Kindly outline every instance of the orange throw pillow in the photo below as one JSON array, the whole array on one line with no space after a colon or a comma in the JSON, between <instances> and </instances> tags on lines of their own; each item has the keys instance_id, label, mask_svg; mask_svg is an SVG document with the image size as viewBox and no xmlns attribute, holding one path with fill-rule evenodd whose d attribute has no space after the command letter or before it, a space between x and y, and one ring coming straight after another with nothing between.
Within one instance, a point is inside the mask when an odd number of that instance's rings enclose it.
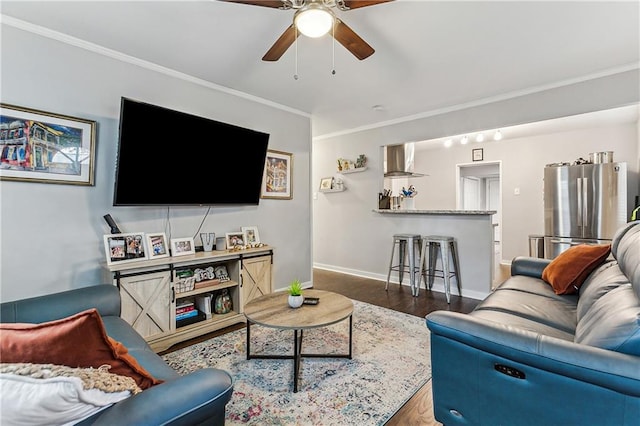
<instances>
[{"instance_id":1,"label":"orange throw pillow","mask_svg":"<svg viewBox=\"0 0 640 426\"><path fill-rule=\"evenodd\" d=\"M133 378L142 390L163 382L154 378L128 352L127 348L107 335L101 318L97 310L93 308L65 318L40 324L14 323L0 323L0 363L24 363L64 365L76 368L97 368L106 364L112 366L107 372Z\"/></svg>"},{"instance_id":2,"label":"orange throw pillow","mask_svg":"<svg viewBox=\"0 0 640 426\"><path fill-rule=\"evenodd\" d=\"M543 270L542 279L551 285L556 294L572 294L577 293L580 287L592 271L605 261L609 254L611 249L611 245L593 245L581 244L571 247L559 255Z\"/></svg>"}]
</instances>

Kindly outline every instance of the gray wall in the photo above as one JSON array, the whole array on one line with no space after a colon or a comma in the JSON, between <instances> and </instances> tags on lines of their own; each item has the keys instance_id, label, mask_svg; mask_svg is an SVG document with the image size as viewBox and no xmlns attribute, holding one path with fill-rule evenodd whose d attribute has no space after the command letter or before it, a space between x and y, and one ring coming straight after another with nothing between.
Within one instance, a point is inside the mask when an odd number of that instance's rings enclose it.
<instances>
[{"instance_id":1,"label":"gray wall","mask_svg":"<svg viewBox=\"0 0 640 426\"><path fill-rule=\"evenodd\" d=\"M166 232L174 238L194 236L204 217L207 207L140 208L112 206L120 98L124 96L268 133L270 148L293 153L293 200L261 200L259 206L212 208L205 220L202 230L222 235L226 232L239 231L242 226L257 226L262 240L274 247L274 284L281 289L296 277L305 283L311 281L311 245L310 174L311 125L309 117L225 92L193 79L185 78L146 64L140 66L8 26L2 25L2 102L57 113L94 120L98 122L95 187L4 181L0 182L1 268L0 294L2 302L112 281L106 268L102 235L110 231L101 216L109 212L124 232ZM232 187L236 170L215 162L211 166L216 172L210 182L191 182L185 177L176 178L176 186L197 185L205 191ZM188 173L188 168L203 165L197 156L168 159L163 172L170 173L181 167ZM230 159L241 165L243 159Z\"/></svg>"},{"instance_id":2,"label":"gray wall","mask_svg":"<svg viewBox=\"0 0 640 426\"><path fill-rule=\"evenodd\" d=\"M490 129L500 128L636 104L640 99L639 72L635 70L475 107L403 122L394 122L374 128L313 138L313 166L314 264L322 267L385 280L391 241L390 227L386 224L394 218L382 218L370 210L377 207L377 194L382 188L382 145L420 141ZM517 254L528 254L527 234L542 231L542 213L537 212L540 207L542 166L547 163L558 161L571 161L592 151L614 150L618 160L626 159L632 171L630 187L638 191L638 172L639 152L636 125L603 130L585 142L581 139L585 134L557 135L537 138L527 142L501 146L486 144L484 155L485 160L501 160L505 183L504 212L514 218L529 218L505 222L502 239L513 236L513 242L504 247L504 259ZM326 194L317 192L320 178L336 174L336 158L355 158L360 154L367 155L369 168L366 172L344 175L347 192ZM444 180L429 178L430 186L421 193L426 196L430 191L450 191L451 197L455 197L455 167L451 167L449 176ZM448 151L438 158L441 167L462 162L470 162L470 144L462 156L456 153L456 149ZM517 185L521 190L520 198L514 198L512 189ZM621 145L613 145L615 140L623 141ZM579 146L563 146L568 142ZM460 262L474 262L468 258Z\"/></svg>"}]
</instances>

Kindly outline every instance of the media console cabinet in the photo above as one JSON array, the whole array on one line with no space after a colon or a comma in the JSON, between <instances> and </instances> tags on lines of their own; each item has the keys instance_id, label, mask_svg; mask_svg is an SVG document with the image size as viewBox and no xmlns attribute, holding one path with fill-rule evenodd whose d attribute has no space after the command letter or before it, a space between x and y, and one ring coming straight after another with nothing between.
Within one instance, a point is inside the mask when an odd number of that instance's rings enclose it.
<instances>
[{"instance_id":1,"label":"media console cabinet","mask_svg":"<svg viewBox=\"0 0 640 426\"><path fill-rule=\"evenodd\" d=\"M221 251L201 252L191 255L178 256L108 265L108 269L113 273L114 284L119 288L122 302L121 317L143 336L156 353L165 350L177 343L238 323L246 321L243 311L244 305L256 297L273 292L272 275L273 251L270 246L265 247L234 251ZM176 306L197 305L199 297L210 296L209 300L215 303L216 296L226 289L233 305L231 311L223 314L216 314L212 305L208 316L204 311L189 321L177 320ZM228 280L215 278L211 271L221 271L223 276L226 268Z\"/></svg>"}]
</instances>

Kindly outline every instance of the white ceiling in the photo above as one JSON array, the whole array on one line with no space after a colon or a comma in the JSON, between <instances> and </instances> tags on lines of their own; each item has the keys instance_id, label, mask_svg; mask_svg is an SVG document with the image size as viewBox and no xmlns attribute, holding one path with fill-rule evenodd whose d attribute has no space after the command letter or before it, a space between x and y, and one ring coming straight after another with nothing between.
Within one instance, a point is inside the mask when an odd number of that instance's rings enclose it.
<instances>
[{"instance_id":1,"label":"white ceiling","mask_svg":"<svg viewBox=\"0 0 640 426\"><path fill-rule=\"evenodd\" d=\"M297 72L300 78L295 81L296 49L293 45L278 62L264 62L260 59L291 22L293 11L215 1L72 1L3 1L0 7L4 22L25 28L36 25L94 44L93 49L110 49L129 57L171 69L223 87L238 91L312 116L314 136L331 134L390 120L470 105L636 68L640 62L640 10L638 1L610 2L578 1L560 2L414 1L400 0L336 14L377 51L367 59L359 61L339 44L335 44L335 75L332 75L332 38L310 39L300 36L297 48Z\"/></svg>"}]
</instances>

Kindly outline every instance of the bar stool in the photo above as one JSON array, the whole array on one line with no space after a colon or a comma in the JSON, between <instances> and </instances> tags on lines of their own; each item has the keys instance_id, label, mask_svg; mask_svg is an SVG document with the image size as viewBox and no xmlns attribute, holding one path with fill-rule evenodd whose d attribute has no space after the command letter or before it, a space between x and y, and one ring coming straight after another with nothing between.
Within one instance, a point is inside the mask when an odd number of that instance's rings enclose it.
<instances>
[{"instance_id":1,"label":"bar stool","mask_svg":"<svg viewBox=\"0 0 640 426\"><path fill-rule=\"evenodd\" d=\"M459 295L461 296L461 286L459 272L459 262L456 241L453 237L447 236L427 235L422 237L421 257L419 262L419 277L428 276L428 284L425 277L425 288L432 289L434 277L443 278L447 303L450 303L450 279L455 276ZM422 268L425 264L425 257L428 251L429 260L427 270L423 273ZM437 257L440 257L442 269L436 269ZM453 263L453 268L451 271L449 261L451 256ZM419 282L415 294L419 293Z\"/></svg>"},{"instance_id":2,"label":"bar stool","mask_svg":"<svg viewBox=\"0 0 640 426\"><path fill-rule=\"evenodd\" d=\"M417 234L393 234L393 242L389 267L385 290L388 290L391 272L398 270L400 286L402 282L405 269L408 269L410 280L411 291L413 296L417 296L420 281L416 282L416 273L420 273L422 268L416 265L417 258L422 259L421 252L421 245L422 243L421 236ZM394 266L394 255L396 245L398 245L398 263ZM408 256L408 266L406 263Z\"/></svg>"}]
</instances>

